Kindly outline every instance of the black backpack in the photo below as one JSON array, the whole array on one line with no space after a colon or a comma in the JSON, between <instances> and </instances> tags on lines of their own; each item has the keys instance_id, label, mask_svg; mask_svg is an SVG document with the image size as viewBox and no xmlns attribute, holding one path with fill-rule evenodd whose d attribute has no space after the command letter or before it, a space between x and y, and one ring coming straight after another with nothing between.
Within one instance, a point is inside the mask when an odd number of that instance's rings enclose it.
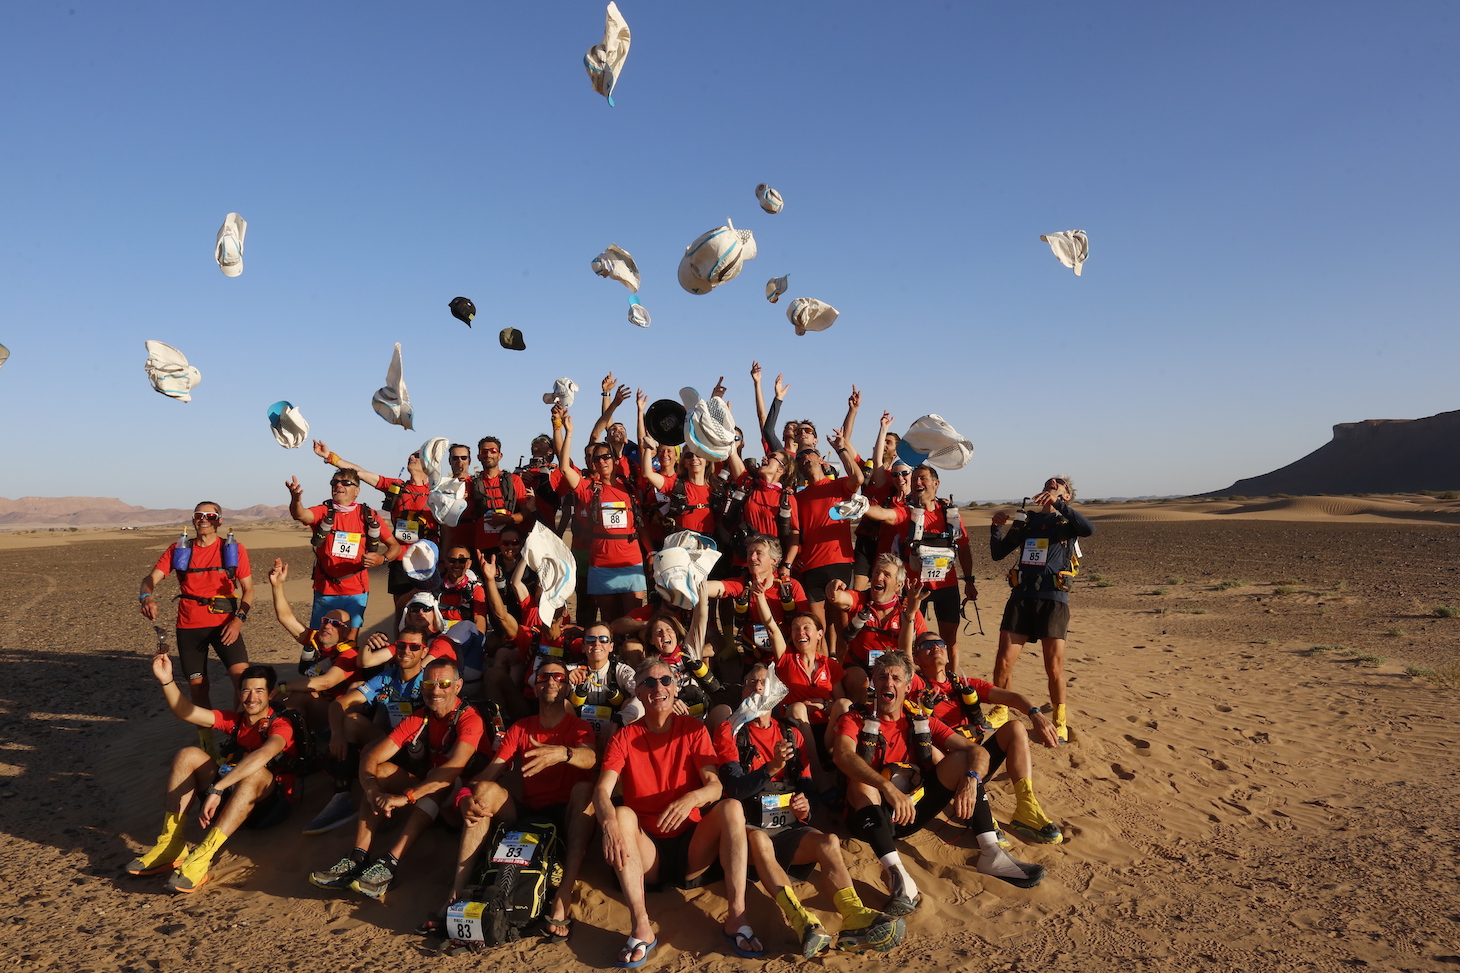
<instances>
[{"instance_id":1,"label":"black backpack","mask_svg":"<svg viewBox=\"0 0 1460 973\"><path fill-rule=\"evenodd\" d=\"M549 905L563 879L563 847L557 823L541 818L527 818L496 826L489 841L483 845L481 856L473 874L473 886L467 889L471 901L454 904L448 911L445 930L448 942L484 942L491 947L517 941L529 933L529 928L547 916Z\"/></svg>"},{"instance_id":2,"label":"black backpack","mask_svg":"<svg viewBox=\"0 0 1460 973\"><path fill-rule=\"evenodd\" d=\"M315 740L308 728L303 714L293 708L278 708L263 720L260 729L260 738L267 740L273 721L283 719L290 724L293 734L293 754L283 751L268 762L267 768L276 775L293 775L302 777L313 771L317 763L318 751ZM237 740L242 723L240 719L219 750L227 764L237 764L247 753Z\"/></svg>"}]
</instances>

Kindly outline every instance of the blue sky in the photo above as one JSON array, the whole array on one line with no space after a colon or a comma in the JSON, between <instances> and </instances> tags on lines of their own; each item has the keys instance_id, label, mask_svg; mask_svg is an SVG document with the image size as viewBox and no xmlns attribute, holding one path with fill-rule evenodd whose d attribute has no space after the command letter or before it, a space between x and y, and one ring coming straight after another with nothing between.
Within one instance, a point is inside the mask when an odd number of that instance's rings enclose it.
<instances>
[{"instance_id":1,"label":"blue sky","mask_svg":"<svg viewBox=\"0 0 1460 973\"><path fill-rule=\"evenodd\" d=\"M865 452L885 407L901 429L922 413L940 413L976 443L973 463L943 480L961 500L1020 497L1055 470L1075 475L1084 496L1196 493L1274 469L1322 445L1337 421L1418 417L1455 408L1460 276L1453 267L1460 149L1460 10L1451 4L695 4L623 0L634 43L611 110L591 89L580 60L603 31L602 3L139 4L74 0L0 6L0 186L0 340L13 354L0 373L0 495L109 495L146 505L283 503L289 474L323 498L326 470L307 450L283 451L267 431L267 405L288 398L336 451L389 474L428 436L500 436L513 460L548 422L541 396L563 374L584 388L579 430L591 425L597 381L609 370L658 399L725 375L738 420L753 425L749 361L792 383L786 414L834 425L853 381L865 394L855 442ZM760 253L737 279L703 297L681 291L674 272L686 244L727 217L756 232ZM147 338L179 346L204 375L189 405L153 393L142 370ZM628 324L626 289L589 272L591 258L615 241L637 257L651 329ZM386 425L369 408L396 341L402 342L417 431ZM843 312L832 330L798 338L763 284L788 273L792 296L819 297ZM211 259L214 234L229 210L249 220L244 275L225 279ZM1092 253L1079 280L1053 259L1040 233L1085 228ZM472 331L450 318L445 304L462 293L480 308ZM784 194L784 213L762 214L752 192L764 180ZM502 351L496 332L521 327L529 350Z\"/></svg>"}]
</instances>

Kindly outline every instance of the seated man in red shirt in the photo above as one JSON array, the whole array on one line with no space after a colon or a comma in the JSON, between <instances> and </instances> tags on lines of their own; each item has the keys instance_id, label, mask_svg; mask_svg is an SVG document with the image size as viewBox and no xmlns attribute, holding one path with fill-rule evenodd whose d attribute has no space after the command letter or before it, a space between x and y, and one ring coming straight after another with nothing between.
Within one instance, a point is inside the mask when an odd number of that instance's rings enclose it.
<instances>
[{"instance_id":1,"label":"seated man in red shirt","mask_svg":"<svg viewBox=\"0 0 1460 973\"><path fill-rule=\"evenodd\" d=\"M833 757L847 780L848 829L852 836L870 844L883 867L892 897L884 911L892 915L907 915L919 908L921 896L893 841L917 832L950 803L957 817L970 820L981 850L976 869L1025 889L1038 884L1046 871L1042 866L1019 862L1001 848L982 781L989 754L918 707L916 714L904 707L913 672L905 654L891 651L882 655L873 666L874 701L871 708L853 710L840 717Z\"/></svg>"},{"instance_id":2,"label":"seated man in red shirt","mask_svg":"<svg viewBox=\"0 0 1460 973\"><path fill-rule=\"evenodd\" d=\"M209 868L218 849L240 825L254 829L271 827L286 818L295 799L295 762L298 751L292 722L278 717L268 704L277 680L272 667L256 665L246 668L240 676L239 711L221 711L202 708L184 698L176 685L172 660L164 651L152 659L152 668L173 714L186 722L228 734L220 748L228 763L221 768L208 753L197 746L184 747L174 758L164 799L165 823L155 845L131 861L124 870L133 875L154 875L171 871L167 889L181 893L195 893L207 882ZM188 854L182 820L195 793L203 793L198 822L208 830L202 842Z\"/></svg>"},{"instance_id":3,"label":"seated man in red shirt","mask_svg":"<svg viewBox=\"0 0 1460 973\"><path fill-rule=\"evenodd\" d=\"M285 594L284 585L288 577L288 565L277 557L268 577L271 588L274 609L279 622L301 647L299 666L301 677L281 684L287 695L287 706L302 713L310 729L322 731L328 728L328 704L343 695L360 675L359 654L355 643L343 637L349 626L348 614L342 609L331 610L321 617L319 629L307 629L295 616Z\"/></svg>"},{"instance_id":4,"label":"seated man in red shirt","mask_svg":"<svg viewBox=\"0 0 1460 973\"><path fill-rule=\"evenodd\" d=\"M460 842L456 869L447 908L458 899L470 876L482 843L491 833L494 822L512 822L525 817L548 817L567 833L563 877L548 913L547 932L552 942L566 941L571 929L570 909L575 884L593 828L592 780L597 761L593 727L568 709L567 665L550 658L538 667L534 682L540 711L513 724L507 731L495 756L481 774L457 792L456 803L465 823ZM516 762L523 776L523 799L514 799L498 780ZM422 928L426 932L440 932L445 912L429 918Z\"/></svg>"},{"instance_id":5,"label":"seated man in red shirt","mask_svg":"<svg viewBox=\"0 0 1460 973\"><path fill-rule=\"evenodd\" d=\"M926 621L921 614L905 615L900 602L906 585L905 569L901 560L894 554L881 554L874 563L869 588L864 591L849 590L839 581L830 582L827 592L828 600L837 607L848 621L842 642L841 661L846 671L844 686L848 699L859 704L866 704L871 668L882 653L897 651L904 617L917 635L926 630ZM840 716L841 712L833 712L834 719Z\"/></svg>"},{"instance_id":6,"label":"seated man in red shirt","mask_svg":"<svg viewBox=\"0 0 1460 973\"><path fill-rule=\"evenodd\" d=\"M732 719L715 724L714 737L725 788L744 808L749 853L760 881L799 935L804 958L811 959L833 942L819 920L798 901L788 871L794 867L821 865L819 884L828 899L835 903L844 920L836 940L838 949L889 951L901 941L906 927L904 921L866 908L859 899L843 859L838 838L811 827L808 795L812 786L810 749L800 730L787 720L777 719L767 712L732 731ZM742 700L766 692L768 667L758 664L747 670L742 688Z\"/></svg>"},{"instance_id":7,"label":"seated man in red shirt","mask_svg":"<svg viewBox=\"0 0 1460 973\"><path fill-rule=\"evenodd\" d=\"M361 757L360 779L364 793L354 849L328 870L312 872L310 882L318 887L332 889L349 888L373 899L382 899L392 882L400 859L419 835L435 820L456 779L465 774L485 735L485 724L478 712L458 698L461 680L455 663L437 658L426 665L420 687L424 709L403 718L389 733L374 743ZM372 839L398 808L408 816L389 852L366 864Z\"/></svg>"},{"instance_id":8,"label":"seated man in red shirt","mask_svg":"<svg viewBox=\"0 0 1460 973\"><path fill-rule=\"evenodd\" d=\"M723 935L739 956L762 956L763 949L745 918L747 852L744 814L739 801L721 800L722 788L717 771L718 760L707 728L695 717L674 714L678 685L671 667L654 658L636 672L636 695L646 710L643 718L619 730L609 739L594 796L607 861L617 874L633 921L630 935L615 964L623 969L641 967L658 943L645 903L645 882L667 887L696 887L710 879L706 874L717 859L724 870L728 908ZM616 806L612 794L622 778L622 806ZM715 806L702 817L702 807Z\"/></svg>"}]
</instances>

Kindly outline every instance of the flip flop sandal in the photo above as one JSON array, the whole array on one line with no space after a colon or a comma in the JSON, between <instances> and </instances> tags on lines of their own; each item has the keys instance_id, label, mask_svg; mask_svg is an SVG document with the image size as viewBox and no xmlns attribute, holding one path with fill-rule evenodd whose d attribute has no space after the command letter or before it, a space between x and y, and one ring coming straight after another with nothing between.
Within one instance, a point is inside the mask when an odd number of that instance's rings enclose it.
<instances>
[{"instance_id":1,"label":"flip flop sandal","mask_svg":"<svg viewBox=\"0 0 1460 973\"><path fill-rule=\"evenodd\" d=\"M644 965L658 944L657 939L651 942L646 942L629 935L625 947L621 951L631 957L642 948L644 953L637 961L631 960L620 960L615 963L616 968L625 969L637 969Z\"/></svg>"},{"instance_id":2,"label":"flip flop sandal","mask_svg":"<svg viewBox=\"0 0 1460 973\"><path fill-rule=\"evenodd\" d=\"M765 956L765 951L763 947L759 950L752 950L741 944L757 938L752 928L748 925L741 925L734 934L722 931L722 934L726 942L739 957L746 958L759 958Z\"/></svg>"},{"instance_id":3,"label":"flip flop sandal","mask_svg":"<svg viewBox=\"0 0 1460 973\"><path fill-rule=\"evenodd\" d=\"M544 940L549 943L563 943L567 942L571 934L573 920L571 916L560 920L543 919ZM551 932L550 927L564 927L569 931L561 934Z\"/></svg>"}]
</instances>

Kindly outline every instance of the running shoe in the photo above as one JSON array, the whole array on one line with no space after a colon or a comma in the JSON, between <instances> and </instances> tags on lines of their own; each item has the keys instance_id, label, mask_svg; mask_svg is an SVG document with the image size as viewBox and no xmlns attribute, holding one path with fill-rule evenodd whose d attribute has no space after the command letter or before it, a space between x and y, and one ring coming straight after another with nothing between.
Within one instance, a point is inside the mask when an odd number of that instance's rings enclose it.
<instances>
[{"instance_id":1,"label":"running shoe","mask_svg":"<svg viewBox=\"0 0 1460 973\"><path fill-rule=\"evenodd\" d=\"M373 899L381 899L389 888L394 876L392 869L382 861L377 860L364 869L348 884L351 889Z\"/></svg>"},{"instance_id":2,"label":"running shoe","mask_svg":"<svg viewBox=\"0 0 1460 973\"><path fill-rule=\"evenodd\" d=\"M877 951L884 952L889 951L898 945L904 937L906 927L905 920L881 912L870 924L862 928L850 930L844 929L839 932L836 944L838 950L852 952Z\"/></svg>"},{"instance_id":3,"label":"running shoe","mask_svg":"<svg viewBox=\"0 0 1460 973\"><path fill-rule=\"evenodd\" d=\"M1019 861L1007 852L999 848L983 849L975 862L976 871L1000 879L1020 888L1032 888L1041 882L1047 870L1041 865Z\"/></svg>"},{"instance_id":4,"label":"running shoe","mask_svg":"<svg viewBox=\"0 0 1460 973\"><path fill-rule=\"evenodd\" d=\"M1034 843L1057 844L1063 841L1062 831L1057 824L1052 821L1038 828L1015 819L1010 821L1008 825L1009 830L1023 839Z\"/></svg>"},{"instance_id":5,"label":"running shoe","mask_svg":"<svg viewBox=\"0 0 1460 973\"><path fill-rule=\"evenodd\" d=\"M303 834L312 835L325 833L357 819L358 809L350 792L340 792L333 795L330 800L318 814L303 829Z\"/></svg>"},{"instance_id":6,"label":"running shoe","mask_svg":"<svg viewBox=\"0 0 1460 973\"><path fill-rule=\"evenodd\" d=\"M334 890L346 888L366 867L364 862L358 862L346 855L327 870L311 872L308 880L317 887Z\"/></svg>"}]
</instances>

